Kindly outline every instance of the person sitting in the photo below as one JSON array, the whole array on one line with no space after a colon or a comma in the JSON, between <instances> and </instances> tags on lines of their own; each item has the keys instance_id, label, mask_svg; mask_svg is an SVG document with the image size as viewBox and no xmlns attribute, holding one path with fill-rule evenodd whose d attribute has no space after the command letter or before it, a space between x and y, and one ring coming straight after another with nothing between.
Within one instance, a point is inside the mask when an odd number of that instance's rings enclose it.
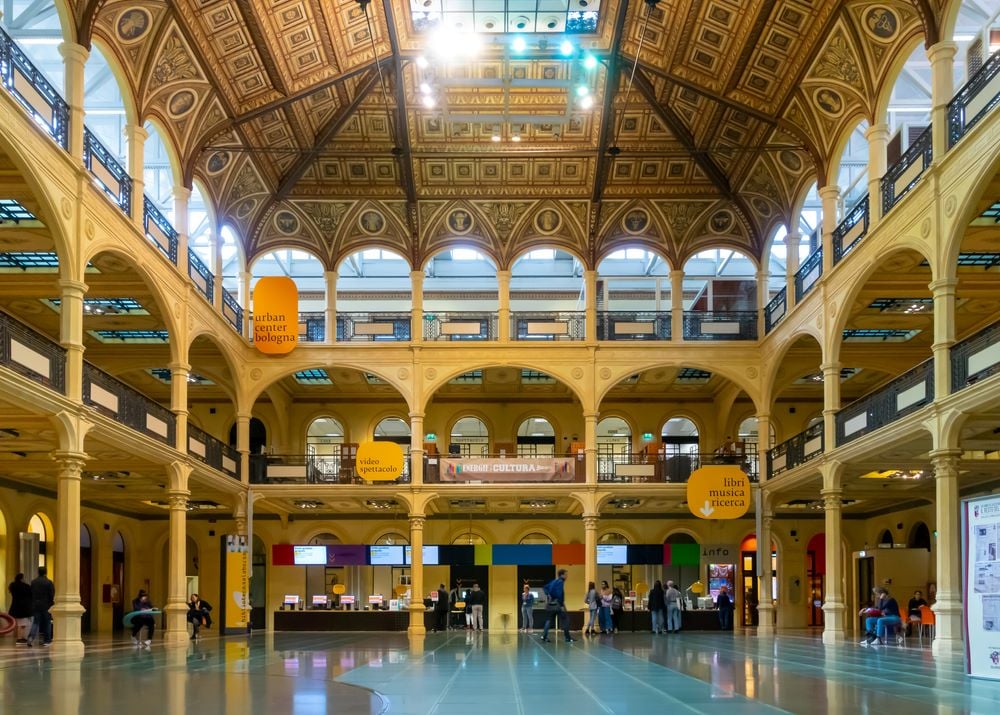
<instances>
[{"instance_id":1,"label":"person sitting","mask_svg":"<svg viewBox=\"0 0 1000 715\"><path fill-rule=\"evenodd\" d=\"M908 616L907 631L907 635L911 634L912 625L916 623L918 627L921 622L921 606L927 606L929 605L922 595L921 590L916 590L911 598L908 602L907 610Z\"/></svg>"},{"instance_id":2,"label":"person sitting","mask_svg":"<svg viewBox=\"0 0 1000 715\"><path fill-rule=\"evenodd\" d=\"M861 613L865 616L866 636L859 644L863 646L884 645L889 626L895 627L901 625L901 618L898 604L885 587L878 587L874 589L876 600L872 608L862 609Z\"/></svg>"},{"instance_id":3,"label":"person sitting","mask_svg":"<svg viewBox=\"0 0 1000 715\"><path fill-rule=\"evenodd\" d=\"M206 628L211 628L211 614L212 606L208 602L201 599L197 593L193 593L188 603L188 608L187 619L192 625L192 631L191 640L196 640L199 636L200 628L203 624Z\"/></svg>"},{"instance_id":4,"label":"person sitting","mask_svg":"<svg viewBox=\"0 0 1000 715\"><path fill-rule=\"evenodd\" d=\"M133 645L149 647L153 638L155 626L155 618L151 615L137 615L132 618L132 639ZM150 611L155 610L146 591L141 588L132 603L132 611ZM147 628L146 640L142 641L138 640L143 626Z\"/></svg>"}]
</instances>

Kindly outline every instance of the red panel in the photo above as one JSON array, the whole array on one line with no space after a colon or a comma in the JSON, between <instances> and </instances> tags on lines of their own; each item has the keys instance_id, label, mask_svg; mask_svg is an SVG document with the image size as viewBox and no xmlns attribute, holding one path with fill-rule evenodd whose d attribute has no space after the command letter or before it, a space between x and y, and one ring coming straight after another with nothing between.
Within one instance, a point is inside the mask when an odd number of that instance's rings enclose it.
<instances>
[{"instance_id":1,"label":"red panel","mask_svg":"<svg viewBox=\"0 0 1000 715\"><path fill-rule=\"evenodd\" d=\"M552 547L553 563L559 565L583 565L585 562L585 544L554 544Z\"/></svg>"},{"instance_id":2,"label":"red panel","mask_svg":"<svg viewBox=\"0 0 1000 715\"><path fill-rule=\"evenodd\" d=\"M276 544L272 546L272 566L294 566L293 544Z\"/></svg>"},{"instance_id":3,"label":"red panel","mask_svg":"<svg viewBox=\"0 0 1000 715\"><path fill-rule=\"evenodd\" d=\"M825 533L821 532L813 536L808 543L807 548L807 552L811 551L815 554L814 567L815 574L826 574L825 551Z\"/></svg>"}]
</instances>

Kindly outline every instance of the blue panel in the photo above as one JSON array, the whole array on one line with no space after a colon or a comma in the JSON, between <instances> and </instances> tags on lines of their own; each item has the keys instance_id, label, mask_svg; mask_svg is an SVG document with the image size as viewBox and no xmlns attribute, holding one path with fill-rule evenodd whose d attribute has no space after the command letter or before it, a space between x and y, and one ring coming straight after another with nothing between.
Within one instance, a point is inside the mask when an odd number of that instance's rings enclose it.
<instances>
[{"instance_id":1,"label":"blue panel","mask_svg":"<svg viewBox=\"0 0 1000 715\"><path fill-rule=\"evenodd\" d=\"M552 546L545 544L516 545L512 544L498 544L493 546L493 565L553 565L552 554Z\"/></svg>"}]
</instances>

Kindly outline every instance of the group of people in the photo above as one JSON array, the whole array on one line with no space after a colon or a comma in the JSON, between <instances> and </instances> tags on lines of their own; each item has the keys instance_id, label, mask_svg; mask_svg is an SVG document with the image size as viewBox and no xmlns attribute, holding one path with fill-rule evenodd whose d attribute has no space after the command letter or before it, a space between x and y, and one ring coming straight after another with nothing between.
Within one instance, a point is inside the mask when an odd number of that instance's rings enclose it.
<instances>
[{"instance_id":1,"label":"group of people","mask_svg":"<svg viewBox=\"0 0 1000 715\"><path fill-rule=\"evenodd\" d=\"M14 581L9 584L10 602L9 615L16 620L16 645L33 646L40 637L42 647L50 646L53 636L50 610L54 603L55 590L53 582L47 578L46 567L40 567L36 578L27 584L23 573L18 573Z\"/></svg>"},{"instance_id":2,"label":"group of people","mask_svg":"<svg viewBox=\"0 0 1000 715\"><path fill-rule=\"evenodd\" d=\"M658 579L648 594L648 608L651 614L653 634L672 633L679 633L681 628L681 606L682 594L675 586L673 581L668 580L665 587Z\"/></svg>"},{"instance_id":3,"label":"group of people","mask_svg":"<svg viewBox=\"0 0 1000 715\"><path fill-rule=\"evenodd\" d=\"M624 593L618 588L611 588L607 581L602 581L600 590L597 589L594 582L589 582L584 601L589 613L589 618L583 630L584 635L596 635L598 631L602 634L608 634L618 632L624 605Z\"/></svg>"},{"instance_id":4,"label":"group of people","mask_svg":"<svg viewBox=\"0 0 1000 715\"><path fill-rule=\"evenodd\" d=\"M131 635L133 646L149 648L155 631L157 609L152 605L148 592L141 588L132 603L132 611L135 612L131 619ZM211 628L212 621L211 617L212 605L201 598L196 592L189 597L186 621L192 625L192 633L190 640L196 640L200 635L200 627ZM147 630L145 638L141 638L141 633L144 626Z\"/></svg>"},{"instance_id":5,"label":"group of people","mask_svg":"<svg viewBox=\"0 0 1000 715\"><path fill-rule=\"evenodd\" d=\"M484 619L484 610L486 603L486 592L480 588L478 582L473 582L472 586L465 595L463 601L461 581L446 595L447 590L444 584L439 584L437 601L434 602L433 609L435 618L433 632L448 630L448 612L463 611L465 618L465 629L483 632L485 626ZM463 607L459 608L458 603L464 603Z\"/></svg>"},{"instance_id":6,"label":"group of people","mask_svg":"<svg viewBox=\"0 0 1000 715\"><path fill-rule=\"evenodd\" d=\"M898 603L885 587L881 586L873 588L874 597L872 605L861 609L859 615L865 619L865 636L859 644L866 647L885 645L890 631L897 630L900 637L904 628L909 630L915 622L918 626L922 620L922 608L929 606L921 591L917 590L907 603L907 624L903 624L900 608Z\"/></svg>"}]
</instances>

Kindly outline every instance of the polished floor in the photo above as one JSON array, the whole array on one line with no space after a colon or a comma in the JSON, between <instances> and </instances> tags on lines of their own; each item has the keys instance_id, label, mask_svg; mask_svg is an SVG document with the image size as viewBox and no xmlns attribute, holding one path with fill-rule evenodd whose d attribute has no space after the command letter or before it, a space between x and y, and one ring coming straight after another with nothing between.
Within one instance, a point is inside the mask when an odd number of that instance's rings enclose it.
<instances>
[{"instance_id":1,"label":"polished floor","mask_svg":"<svg viewBox=\"0 0 1000 715\"><path fill-rule=\"evenodd\" d=\"M411 641L403 634L259 634L249 638L204 639L183 649L155 645L139 652L123 641L91 640L84 660L69 663L52 657L47 651L0 645L0 713L53 713L57 715L188 713L321 714L494 715L705 713L904 713L908 715L997 712L1000 707L1000 684L966 678L961 660L937 659L915 644L871 650L851 644L825 648L815 636L803 634L761 640L752 635L690 632L674 636L630 634L545 644L532 636L516 634L476 634L459 631Z\"/></svg>"}]
</instances>

